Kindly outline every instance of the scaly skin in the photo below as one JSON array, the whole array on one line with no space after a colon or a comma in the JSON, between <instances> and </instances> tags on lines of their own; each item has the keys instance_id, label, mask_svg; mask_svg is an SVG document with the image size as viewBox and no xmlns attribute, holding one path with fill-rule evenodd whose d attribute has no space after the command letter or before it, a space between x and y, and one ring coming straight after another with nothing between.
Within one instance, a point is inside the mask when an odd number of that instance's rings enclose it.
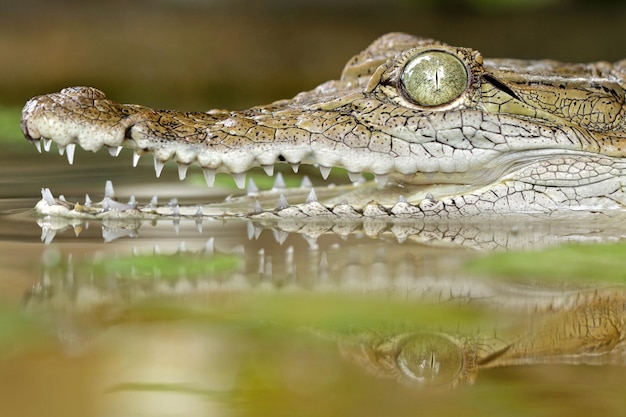
<instances>
[{"instance_id":1,"label":"scaly skin","mask_svg":"<svg viewBox=\"0 0 626 417\"><path fill-rule=\"evenodd\" d=\"M76 87L31 99L24 107L21 126L26 138L39 144L39 139L50 139L73 158L75 144L93 152L108 146L115 155L121 146L133 148L137 154L154 153L157 175L166 161L177 160L181 179L191 163L202 167L210 185L216 172L232 173L241 188L245 182L245 172L253 166L263 166L269 174L277 162L318 164L324 178L331 167L343 167L355 177L362 172L373 172L380 186L341 192L310 209L300 204L281 215L308 215L365 216L372 215L461 217L495 213L550 212L569 209L588 210L621 208L626 201L623 184L626 177L624 108L626 63L564 64L551 61L484 60L478 51L450 46L432 40L392 33L382 37L348 62L339 80L330 81L290 99L240 112L214 110L204 113L158 111L141 106L114 103L93 87ZM417 86L427 85L436 95L448 89L455 70L461 71L461 89L442 99L416 99L412 84L404 78L416 55L432 61L431 51L441 51L458 65L453 68L426 68ZM248 207L233 214L246 214Z\"/></svg>"}]
</instances>

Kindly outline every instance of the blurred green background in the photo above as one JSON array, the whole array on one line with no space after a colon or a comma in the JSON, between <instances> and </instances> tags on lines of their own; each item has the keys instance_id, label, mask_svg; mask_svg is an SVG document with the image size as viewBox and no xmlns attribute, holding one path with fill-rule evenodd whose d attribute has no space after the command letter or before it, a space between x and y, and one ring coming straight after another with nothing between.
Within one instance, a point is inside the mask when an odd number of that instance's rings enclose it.
<instances>
[{"instance_id":1,"label":"blurred green background","mask_svg":"<svg viewBox=\"0 0 626 417\"><path fill-rule=\"evenodd\" d=\"M480 50L485 57L549 58L568 61L618 60L625 56L623 22L626 17L625 3L618 1L546 0L398 0L387 1L317 0L230 1L224 0L125 0L93 1L4 0L0 5L0 105L21 106L30 96L55 91L69 85L93 85L105 91L111 98L124 102L136 102L151 106L195 110L224 107L242 108L288 97L338 76L345 62L381 34L392 31L402 31Z\"/></svg>"}]
</instances>

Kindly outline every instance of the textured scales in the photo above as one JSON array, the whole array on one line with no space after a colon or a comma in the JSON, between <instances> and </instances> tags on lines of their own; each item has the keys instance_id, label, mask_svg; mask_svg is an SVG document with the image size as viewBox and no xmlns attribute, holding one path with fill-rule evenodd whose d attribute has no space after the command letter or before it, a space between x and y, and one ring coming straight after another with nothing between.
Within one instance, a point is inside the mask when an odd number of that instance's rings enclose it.
<instances>
[{"instance_id":1,"label":"textured scales","mask_svg":"<svg viewBox=\"0 0 626 417\"><path fill-rule=\"evenodd\" d=\"M302 199L285 206L292 193L285 192L279 208L265 214L272 216L340 216L460 217L480 215L622 208L625 201L624 182L626 176L624 111L626 63L565 64L552 61L486 60L475 50L448 46L437 41L395 33L384 35L347 63L339 80L330 81L290 99L239 112L216 110L200 113L155 110L137 105L118 104L106 98L103 92L90 87L75 87L31 99L24 107L21 124L25 137L49 150L49 138L72 160L76 144L91 152L106 147L116 156L121 146L133 148L137 156L153 152L157 176L166 161L177 160L181 179L191 164L202 166L210 186L217 172L231 173L241 188L245 183L245 171L259 165L271 174L275 163L287 162L297 170L299 164L317 164L324 178L332 167L344 167L355 180L364 172L374 173L379 186L340 187L325 193L316 190L321 202ZM434 60L432 51L442 52L466 70L463 90L430 106L415 98L412 84L404 81L406 69L420 60ZM50 194L38 207L40 211L70 215L97 214L112 208L99 205L77 206L54 199ZM450 70L442 66L424 69L416 85L438 93L445 90ZM256 194L240 206L226 204L204 214L260 215L257 200L265 201L265 193ZM137 212L133 206L121 206L117 212ZM159 214L174 214L166 209Z\"/></svg>"}]
</instances>

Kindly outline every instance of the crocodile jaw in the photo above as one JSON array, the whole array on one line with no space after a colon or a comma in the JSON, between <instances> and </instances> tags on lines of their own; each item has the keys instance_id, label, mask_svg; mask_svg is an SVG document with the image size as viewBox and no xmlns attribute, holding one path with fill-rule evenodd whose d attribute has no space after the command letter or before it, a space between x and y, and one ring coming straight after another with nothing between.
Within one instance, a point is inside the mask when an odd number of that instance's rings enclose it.
<instances>
[{"instance_id":1,"label":"crocodile jaw","mask_svg":"<svg viewBox=\"0 0 626 417\"><path fill-rule=\"evenodd\" d=\"M58 93L33 98L24 107L22 121L24 135L39 146L39 140L44 138L44 149L49 149L48 139L53 140L72 162L76 144L92 152L107 146L113 156L124 146L135 149L134 164L143 153L153 153L157 177L166 161L175 160L179 165L179 175L183 179L190 164L197 164L203 169L208 183L212 185L216 172L232 173L240 189L245 185L245 172L253 166L261 166L271 175L275 163L287 162L297 169L300 164L317 164L324 179L332 167L344 167L354 181L362 172L371 172L382 185L388 186L366 197L350 195L352 206L361 207L372 198L388 206L398 201L397 193L389 199L389 191L399 186L408 203L419 204L425 199L449 199L467 196L481 198L501 187L497 199L513 193L546 194L538 186L562 193L561 187L574 193L545 197L550 201L534 204L536 198L527 196L503 204L508 211L539 210L573 206L591 207L622 202L623 152L616 137L624 136L621 127L615 128L618 115L607 113L600 123L595 119L567 120L562 113L550 114L525 97L530 95L513 76L509 87L494 79L493 73L503 77L496 64L484 63L477 52L461 48L452 48L437 42L392 33L380 39L348 63L340 80L328 82L291 100L285 100L239 112L215 110L204 113L157 111L142 106L119 104L107 99L103 93L91 87L67 88ZM448 50L468 60L469 88L451 103L430 109L416 108L398 92L399 75L407 54L427 48ZM577 189L597 183L597 193ZM612 128L610 133L594 131L583 123L594 124L593 129Z\"/></svg>"}]
</instances>

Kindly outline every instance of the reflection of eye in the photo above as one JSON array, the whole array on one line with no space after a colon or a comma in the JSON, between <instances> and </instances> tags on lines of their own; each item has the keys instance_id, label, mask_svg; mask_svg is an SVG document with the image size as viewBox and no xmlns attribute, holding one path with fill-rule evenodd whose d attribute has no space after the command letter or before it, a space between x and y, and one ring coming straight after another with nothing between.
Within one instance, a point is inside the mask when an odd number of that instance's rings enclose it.
<instances>
[{"instance_id":1,"label":"reflection of eye","mask_svg":"<svg viewBox=\"0 0 626 417\"><path fill-rule=\"evenodd\" d=\"M427 51L417 55L410 60L405 67L402 76L402 83L409 99L419 105L426 107L443 105L457 98L466 90L468 83L468 74L465 66L461 60L452 54L441 51Z\"/></svg>"},{"instance_id":2,"label":"reflection of eye","mask_svg":"<svg viewBox=\"0 0 626 417\"><path fill-rule=\"evenodd\" d=\"M464 364L463 352L459 346L452 340L444 335L423 333L410 336L405 342L401 350L396 359L399 368L405 376L420 383L431 385L436 385L446 383L451 381L460 374Z\"/></svg>"}]
</instances>

